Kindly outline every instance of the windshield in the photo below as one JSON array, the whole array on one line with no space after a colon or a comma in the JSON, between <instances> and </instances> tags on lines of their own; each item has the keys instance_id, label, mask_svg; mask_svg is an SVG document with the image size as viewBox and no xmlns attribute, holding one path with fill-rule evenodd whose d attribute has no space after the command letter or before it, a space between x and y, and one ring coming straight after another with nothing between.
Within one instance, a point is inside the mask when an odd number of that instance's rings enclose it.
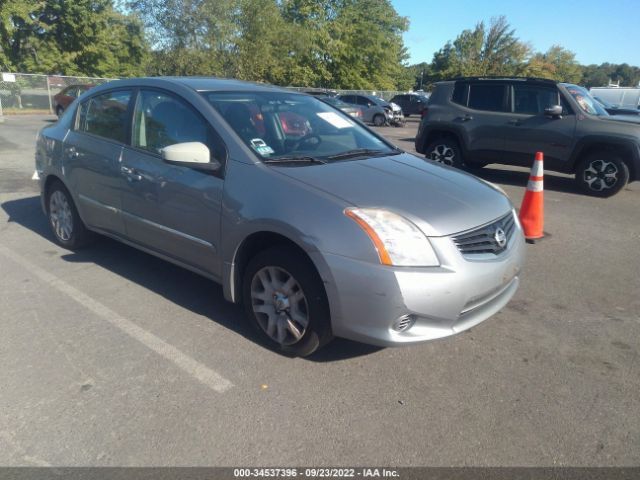
<instances>
[{"instance_id":1,"label":"windshield","mask_svg":"<svg viewBox=\"0 0 640 480\"><path fill-rule=\"evenodd\" d=\"M272 92L201 92L207 101L218 111L243 142L252 149L259 158L266 162L273 163L279 161L314 161L318 163L361 156L389 155L399 152L347 115L311 96L290 93Z\"/></svg>"},{"instance_id":2,"label":"windshield","mask_svg":"<svg viewBox=\"0 0 640 480\"><path fill-rule=\"evenodd\" d=\"M604 116L608 116L608 114L601 104L598 103L589 93L585 88L574 85L566 85L567 90L573 97L583 111L592 115Z\"/></svg>"}]
</instances>

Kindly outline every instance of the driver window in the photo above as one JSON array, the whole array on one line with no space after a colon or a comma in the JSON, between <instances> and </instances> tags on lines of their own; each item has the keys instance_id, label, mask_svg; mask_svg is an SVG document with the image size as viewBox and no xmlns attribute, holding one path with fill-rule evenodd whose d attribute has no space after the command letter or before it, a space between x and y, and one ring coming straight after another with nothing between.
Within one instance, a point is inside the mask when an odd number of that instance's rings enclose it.
<instances>
[{"instance_id":1,"label":"driver window","mask_svg":"<svg viewBox=\"0 0 640 480\"><path fill-rule=\"evenodd\" d=\"M212 153L213 157L220 161L224 161L224 147L221 140L213 137L214 133L206 120L192 108L182 101L170 95L150 90L141 90L136 100L132 136L132 145L158 155L161 149L170 145L188 142L200 142L208 146Z\"/></svg>"},{"instance_id":2,"label":"driver window","mask_svg":"<svg viewBox=\"0 0 640 480\"><path fill-rule=\"evenodd\" d=\"M527 85L513 85L514 97L513 108L514 113L530 114L533 115L543 114L546 108L559 104L558 91L551 89L537 86Z\"/></svg>"}]
</instances>

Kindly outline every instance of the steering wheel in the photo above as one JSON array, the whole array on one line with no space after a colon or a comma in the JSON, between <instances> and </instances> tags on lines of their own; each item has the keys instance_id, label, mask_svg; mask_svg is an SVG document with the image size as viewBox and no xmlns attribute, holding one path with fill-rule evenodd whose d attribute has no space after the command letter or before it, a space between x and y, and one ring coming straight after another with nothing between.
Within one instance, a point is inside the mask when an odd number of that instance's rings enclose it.
<instances>
[{"instance_id":1,"label":"steering wheel","mask_svg":"<svg viewBox=\"0 0 640 480\"><path fill-rule=\"evenodd\" d=\"M312 133L303 136L294 142L292 150L296 151L301 146L306 144L310 150L316 150L322 142L322 138L319 135Z\"/></svg>"}]
</instances>

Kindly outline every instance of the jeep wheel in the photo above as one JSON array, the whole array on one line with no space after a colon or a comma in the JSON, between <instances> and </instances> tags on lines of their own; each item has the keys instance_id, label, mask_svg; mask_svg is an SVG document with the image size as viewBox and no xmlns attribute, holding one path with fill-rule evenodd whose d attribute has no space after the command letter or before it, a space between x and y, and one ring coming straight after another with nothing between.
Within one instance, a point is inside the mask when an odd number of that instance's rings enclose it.
<instances>
[{"instance_id":1,"label":"jeep wheel","mask_svg":"<svg viewBox=\"0 0 640 480\"><path fill-rule=\"evenodd\" d=\"M576 181L580 189L589 195L601 197L609 197L614 195L624 188L628 182L630 176L628 167L625 163L617 154L611 152L603 151L594 153L589 155L581 162L576 170Z\"/></svg>"},{"instance_id":2,"label":"jeep wheel","mask_svg":"<svg viewBox=\"0 0 640 480\"><path fill-rule=\"evenodd\" d=\"M430 143L425 152L425 157L436 162L455 167L461 168L464 164L460 148L455 140L448 138L441 138Z\"/></svg>"}]
</instances>

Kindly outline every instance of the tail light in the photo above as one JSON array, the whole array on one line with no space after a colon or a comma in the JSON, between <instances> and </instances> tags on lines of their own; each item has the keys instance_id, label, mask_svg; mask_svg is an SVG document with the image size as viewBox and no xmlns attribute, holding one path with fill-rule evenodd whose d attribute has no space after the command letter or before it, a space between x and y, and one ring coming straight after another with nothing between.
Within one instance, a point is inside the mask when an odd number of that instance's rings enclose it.
<instances>
[{"instance_id":1,"label":"tail light","mask_svg":"<svg viewBox=\"0 0 640 480\"><path fill-rule=\"evenodd\" d=\"M421 118L424 118L426 115L428 111L428 109L426 106L421 112Z\"/></svg>"}]
</instances>

